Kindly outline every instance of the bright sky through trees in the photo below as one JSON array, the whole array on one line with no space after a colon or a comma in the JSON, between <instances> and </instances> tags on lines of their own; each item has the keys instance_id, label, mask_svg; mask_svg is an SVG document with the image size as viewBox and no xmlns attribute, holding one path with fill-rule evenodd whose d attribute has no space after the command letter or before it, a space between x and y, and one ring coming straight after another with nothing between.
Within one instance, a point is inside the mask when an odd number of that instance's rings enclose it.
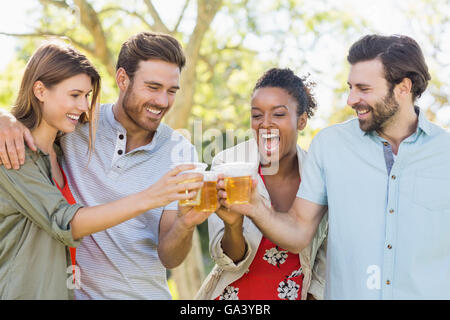
<instances>
[{"instance_id":1,"label":"bright sky through trees","mask_svg":"<svg viewBox=\"0 0 450 320\"><path fill-rule=\"evenodd\" d=\"M362 0L342 0L340 1L329 1L330 5L337 9L345 11L355 20L362 19L368 22L368 27L361 27L361 34L355 34L353 42L365 33L374 32L386 34L403 34L411 36L419 42L424 50L426 58L433 48L426 48L427 39L405 14L406 11L421 12L425 0L420 1L404 0L380 0L376 1ZM317 127L322 127L326 124L324 119L331 111L333 107L332 99L333 91L339 85L336 81L335 76L338 70L342 70L348 48L348 43L335 38L323 36L313 52L306 52L308 63L295 71L300 74L306 74L310 73L317 83L316 94L320 108L310 125ZM32 32L33 23L39 17L32 9L40 5L34 0L21 0L19 1L2 1L0 5L0 32L19 33ZM269 59L278 61L280 67L296 68L295 63L298 53L298 44L294 43L294 39L287 39L288 44L282 54L274 57L274 49L283 39L265 36L263 32L259 37L250 33L245 40L245 46L258 52L261 59ZM15 48L19 40L11 36L0 35L0 73L13 57L15 53ZM170 24L174 16L173 12L174 8L181 8L184 2L180 0L159 0L153 2L160 11L161 17ZM212 26L219 35L229 32L230 22L226 15L219 13ZM450 125L450 107L443 107L437 113L437 120L442 124ZM317 6L323 6L323 2L317 1L305 1L304 10L318 10ZM274 21L267 21L267 24L278 24L282 26L285 20L281 11ZM442 60L450 64L450 41L441 47L448 53L448 58L443 57ZM428 104L430 97L425 94L418 104L424 107ZM188 30L193 27L187 19L181 27ZM195 16L195 11L191 2L187 14ZM271 2L261 2L261 7L256 10L264 11L264 4L269 6ZM139 1L133 0L129 2L130 6L139 5ZM450 1L446 8L450 16ZM94 2L96 6L101 4L103 0ZM264 15L259 15L259 19L265 19ZM437 67L429 64L431 70ZM446 96L450 95L450 91L444 92ZM345 105L345 100L338 103ZM319 76L317 70L322 71ZM440 78L446 78L445 74ZM288 43L292 42L292 46Z\"/></svg>"}]
</instances>

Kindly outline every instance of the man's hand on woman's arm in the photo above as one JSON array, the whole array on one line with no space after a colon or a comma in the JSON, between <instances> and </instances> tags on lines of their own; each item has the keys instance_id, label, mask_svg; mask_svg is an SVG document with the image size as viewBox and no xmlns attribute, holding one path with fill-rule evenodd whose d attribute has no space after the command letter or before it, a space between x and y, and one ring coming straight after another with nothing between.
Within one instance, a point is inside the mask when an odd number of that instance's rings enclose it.
<instances>
[{"instance_id":1,"label":"man's hand on woman's arm","mask_svg":"<svg viewBox=\"0 0 450 320\"><path fill-rule=\"evenodd\" d=\"M0 110L0 165L4 165L8 169L12 168L18 170L25 160L25 142L33 151L37 151L33 138L29 129L27 128L10 113L5 110Z\"/></svg>"}]
</instances>

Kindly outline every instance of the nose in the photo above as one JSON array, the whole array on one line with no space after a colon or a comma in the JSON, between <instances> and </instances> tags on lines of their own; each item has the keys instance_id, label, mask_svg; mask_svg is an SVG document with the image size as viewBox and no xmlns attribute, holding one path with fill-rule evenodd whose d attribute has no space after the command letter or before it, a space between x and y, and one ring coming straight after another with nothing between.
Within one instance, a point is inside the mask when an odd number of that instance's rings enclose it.
<instances>
[{"instance_id":1,"label":"nose","mask_svg":"<svg viewBox=\"0 0 450 320\"><path fill-rule=\"evenodd\" d=\"M159 92L155 98L154 103L161 107L168 107L169 101L169 97L167 92L163 91L161 92Z\"/></svg>"},{"instance_id":2,"label":"nose","mask_svg":"<svg viewBox=\"0 0 450 320\"><path fill-rule=\"evenodd\" d=\"M80 111L85 112L87 112L89 110L90 104L89 98L85 97L87 98L83 99L82 100L78 107Z\"/></svg>"},{"instance_id":3,"label":"nose","mask_svg":"<svg viewBox=\"0 0 450 320\"><path fill-rule=\"evenodd\" d=\"M360 98L356 92L352 89L351 88L347 99L347 105L352 106L356 104L360 101Z\"/></svg>"},{"instance_id":4,"label":"nose","mask_svg":"<svg viewBox=\"0 0 450 320\"><path fill-rule=\"evenodd\" d=\"M261 124L261 127L266 129L270 127L271 127L272 121L272 119L269 113L267 113L263 116L263 120Z\"/></svg>"}]
</instances>

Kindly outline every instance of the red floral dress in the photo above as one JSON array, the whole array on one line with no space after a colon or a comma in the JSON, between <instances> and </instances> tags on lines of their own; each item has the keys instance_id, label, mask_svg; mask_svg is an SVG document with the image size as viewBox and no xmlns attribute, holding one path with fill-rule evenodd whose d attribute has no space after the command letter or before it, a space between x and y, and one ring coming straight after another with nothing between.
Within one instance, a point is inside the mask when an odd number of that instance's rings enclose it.
<instances>
[{"instance_id":1,"label":"red floral dress","mask_svg":"<svg viewBox=\"0 0 450 320\"><path fill-rule=\"evenodd\" d=\"M263 236L255 256L248 270L243 276L226 287L223 292L216 300L300 300L303 280L304 276L302 270L299 255L291 253L275 245L268 239ZM264 176L259 172L264 182Z\"/></svg>"}]
</instances>

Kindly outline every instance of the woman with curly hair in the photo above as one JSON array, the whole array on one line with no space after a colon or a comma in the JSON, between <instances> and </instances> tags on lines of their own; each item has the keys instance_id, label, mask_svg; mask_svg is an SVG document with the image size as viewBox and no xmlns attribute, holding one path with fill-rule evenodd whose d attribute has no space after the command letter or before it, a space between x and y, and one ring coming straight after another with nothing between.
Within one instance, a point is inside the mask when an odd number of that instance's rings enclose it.
<instances>
[{"instance_id":1,"label":"woman with curly hair","mask_svg":"<svg viewBox=\"0 0 450 320\"><path fill-rule=\"evenodd\" d=\"M264 236L249 218L221 206L208 220L210 243L210 252L216 264L197 295L197 299L286 300L297 300L309 298L322 299L324 284L325 254L327 226L327 216L323 219L313 242L297 255L277 246ZM301 169L306 153L297 143L298 133L303 130L316 107L315 101L310 91L311 83L307 83L288 69L273 68L267 71L257 82L252 94L251 105L251 124L256 139L251 139L219 153L213 160L212 168L224 163L236 161L253 162L258 166L257 189L268 205L272 205L277 212L285 212L290 208L295 198L301 179Z\"/></svg>"}]
</instances>

